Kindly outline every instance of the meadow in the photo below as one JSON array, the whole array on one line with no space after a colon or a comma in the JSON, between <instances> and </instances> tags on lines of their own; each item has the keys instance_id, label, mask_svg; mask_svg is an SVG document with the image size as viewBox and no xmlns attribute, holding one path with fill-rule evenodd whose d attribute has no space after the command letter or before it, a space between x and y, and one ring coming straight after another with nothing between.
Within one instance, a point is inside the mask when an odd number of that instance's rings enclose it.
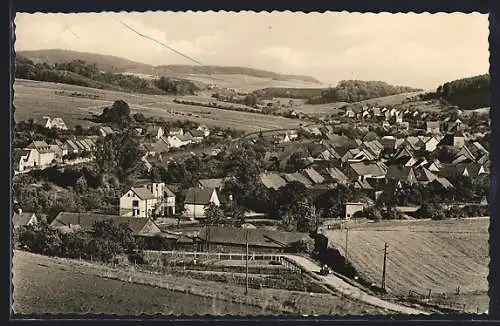
<instances>
[{"instance_id":1,"label":"meadow","mask_svg":"<svg viewBox=\"0 0 500 326\"><path fill-rule=\"evenodd\" d=\"M387 223L380 225L360 226L349 229L347 251L347 258L361 277L380 286L381 282L383 266L384 244L388 244L386 271L386 289L391 295L408 295L409 291L425 295L429 290L436 295L454 296L459 286L461 300L468 295L474 298L472 305L481 305L482 312L487 309L488 271L489 257L488 232L489 218L449 220L441 221L421 221L397 223ZM335 248L345 257L346 230L331 230L324 233L329 237L330 246ZM476 311L477 306L470 306L465 302L466 309Z\"/></svg>"},{"instance_id":2,"label":"meadow","mask_svg":"<svg viewBox=\"0 0 500 326\"><path fill-rule=\"evenodd\" d=\"M167 120L189 120L212 127L232 128L248 132L264 130L299 127L300 121L277 116L271 116L254 113L226 110L190 105L179 104L172 102L176 97L172 96L152 95L120 92L95 89L71 85L21 80L16 80L14 87L14 96L15 116L16 120L23 120L31 118L38 118L46 115L62 117L71 126L78 125L87 125L91 124L87 119L94 114L100 114L103 108L111 104L116 100L122 99L130 105L133 113L142 113L147 116L161 117ZM70 95L74 93L84 94L86 97L75 97Z\"/></svg>"}]
</instances>

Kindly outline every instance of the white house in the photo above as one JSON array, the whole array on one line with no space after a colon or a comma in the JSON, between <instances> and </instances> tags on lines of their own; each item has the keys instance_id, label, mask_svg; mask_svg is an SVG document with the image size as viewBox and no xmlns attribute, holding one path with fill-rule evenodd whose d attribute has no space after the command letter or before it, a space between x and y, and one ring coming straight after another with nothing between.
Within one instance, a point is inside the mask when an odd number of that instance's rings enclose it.
<instances>
[{"instance_id":1,"label":"white house","mask_svg":"<svg viewBox=\"0 0 500 326\"><path fill-rule=\"evenodd\" d=\"M34 123L39 125L45 128L50 129L52 125L51 124L51 118L47 116L45 116L40 119L36 119L34 122Z\"/></svg>"},{"instance_id":2,"label":"white house","mask_svg":"<svg viewBox=\"0 0 500 326\"><path fill-rule=\"evenodd\" d=\"M50 146L44 141L34 141L25 149L34 150L34 158L33 162L35 167L39 166L41 167L46 166L52 163L55 159L55 154L52 150Z\"/></svg>"},{"instance_id":3,"label":"white house","mask_svg":"<svg viewBox=\"0 0 500 326\"><path fill-rule=\"evenodd\" d=\"M158 205L158 200L151 190L144 186L142 187L131 187L120 199L120 216L129 216L142 218L151 217L160 213L155 211Z\"/></svg>"},{"instance_id":4,"label":"white house","mask_svg":"<svg viewBox=\"0 0 500 326\"><path fill-rule=\"evenodd\" d=\"M196 130L201 131L204 133L204 137L208 137L210 135L210 131L207 127L206 125L199 125L196 129Z\"/></svg>"},{"instance_id":5,"label":"white house","mask_svg":"<svg viewBox=\"0 0 500 326\"><path fill-rule=\"evenodd\" d=\"M425 145L425 150L429 152L434 152L436 149L440 141L436 138L435 137L431 137L424 143Z\"/></svg>"},{"instance_id":6,"label":"white house","mask_svg":"<svg viewBox=\"0 0 500 326\"><path fill-rule=\"evenodd\" d=\"M181 136L185 133L184 132L182 128L172 128L171 130L170 128L168 135L171 136Z\"/></svg>"},{"instance_id":7,"label":"white house","mask_svg":"<svg viewBox=\"0 0 500 326\"><path fill-rule=\"evenodd\" d=\"M17 228L23 226L36 225L38 222L38 220L35 213L29 212L24 212L23 213L21 209L18 209L18 211L14 212L13 216L13 220L12 220L14 228Z\"/></svg>"},{"instance_id":8,"label":"white house","mask_svg":"<svg viewBox=\"0 0 500 326\"><path fill-rule=\"evenodd\" d=\"M363 212L364 208L364 204L359 202L349 202L345 204L345 219L349 219L355 216L356 213Z\"/></svg>"},{"instance_id":9,"label":"white house","mask_svg":"<svg viewBox=\"0 0 500 326\"><path fill-rule=\"evenodd\" d=\"M100 132L102 137L106 137L108 135L113 134L116 132L113 129L108 126L104 126L104 127L99 128L99 132Z\"/></svg>"},{"instance_id":10,"label":"white house","mask_svg":"<svg viewBox=\"0 0 500 326\"><path fill-rule=\"evenodd\" d=\"M182 135L182 136L173 135L175 136L169 136L165 139L164 137L163 139L170 147L177 148L178 148L189 144L193 142Z\"/></svg>"},{"instance_id":11,"label":"white house","mask_svg":"<svg viewBox=\"0 0 500 326\"><path fill-rule=\"evenodd\" d=\"M220 206L220 201L216 190L212 188L206 188L202 189L198 188L188 188L184 202L185 216L197 219L201 218L205 218L205 210L207 206L211 203L215 204L216 206Z\"/></svg>"},{"instance_id":12,"label":"white house","mask_svg":"<svg viewBox=\"0 0 500 326\"><path fill-rule=\"evenodd\" d=\"M51 127L49 128L53 128L63 130L68 130L68 129L65 123L62 118L57 117L55 118L54 118L50 121Z\"/></svg>"}]
</instances>

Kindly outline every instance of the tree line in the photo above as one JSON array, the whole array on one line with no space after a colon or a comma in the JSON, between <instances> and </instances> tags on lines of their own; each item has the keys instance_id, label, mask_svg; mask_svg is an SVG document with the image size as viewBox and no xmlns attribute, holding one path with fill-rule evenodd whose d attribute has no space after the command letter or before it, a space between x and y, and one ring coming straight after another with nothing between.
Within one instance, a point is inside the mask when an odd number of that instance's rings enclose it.
<instances>
[{"instance_id":1,"label":"tree line","mask_svg":"<svg viewBox=\"0 0 500 326\"><path fill-rule=\"evenodd\" d=\"M100 71L95 64L89 64L82 60L74 60L69 62L57 63L50 65L46 63L35 63L29 59L17 56L15 67L15 77L21 79L25 79L41 81L62 83L94 88L151 94L158 95L170 94L181 95L191 95L198 91L198 87L188 80L167 78L163 77L150 81L136 76Z\"/></svg>"},{"instance_id":2,"label":"tree line","mask_svg":"<svg viewBox=\"0 0 500 326\"><path fill-rule=\"evenodd\" d=\"M438 99L443 101L448 104L456 106L462 109L476 109L490 106L490 74L485 74L483 75L475 76L473 77L460 79L445 83L437 88L436 92L427 93L422 95L422 100L427 100Z\"/></svg>"},{"instance_id":3,"label":"tree line","mask_svg":"<svg viewBox=\"0 0 500 326\"><path fill-rule=\"evenodd\" d=\"M312 88L268 88L254 91L254 94L262 98L268 98L279 97L284 98L307 99L309 104L322 104L338 102L346 102L351 103L381 97L411 92L419 91L421 90L405 86L393 86L381 81L342 80L338 83L336 87L324 89Z\"/></svg>"}]
</instances>

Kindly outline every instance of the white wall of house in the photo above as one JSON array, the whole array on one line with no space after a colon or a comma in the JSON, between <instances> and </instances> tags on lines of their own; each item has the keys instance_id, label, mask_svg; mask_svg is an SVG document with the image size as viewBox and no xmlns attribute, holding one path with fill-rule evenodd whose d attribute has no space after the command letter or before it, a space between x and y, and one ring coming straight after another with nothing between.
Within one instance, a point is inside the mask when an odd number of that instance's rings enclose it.
<instances>
[{"instance_id":1,"label":"white wall of house","mask_svg":"<svg viewBox=\"0 0 500 326\"><path fill-rule=\"evenodd\" d=\"M206 206L205 205L197 204L184 204L184 208L185 210L184 214L189 217L200 218L204 218L205 216L205 210ZM212 195L209 202L213 203L217 206L220 206L220 201L216 192L217 191L213 191Z\"/></svg>"},{"instance_id":2,"label":"white wall of house","mask_svg":"<svg viewBox=\"0 0 500 326\"><path fill-rule=\"evenodd\" d=\"M354 214L358 212L362 212L364 208L364 205L361 203L348 203L345 205L345 209L346 213L345 218L348 219L352 218Z\"/></svg>"},{"instance_id":3,"label":"white wall of house","mask_svg":"<svg viewBox=\"0 0 500 326\"><path fill-rule=\"evenodd\" d=\"M435 151L439 142L436 138L432 137L425 143L425 150L431 152Z\"/></svg>"},{"instance_id":4,"label":"white wall of house","mask_svg":"<svg viewBox=\"0 0 500 326\"><path fill-rule=\"evenodd\" d=\"M144 200L140 199L132 190L128 190L120 199L120 216L147 217L152 217L153 212L155 207L157 203L157 199L152 199Z\"/></svg>"},{"instance_id":5,"label":"white wall of house","mask_svg":"<svg viewBox=\"0 0 500 326\"><path fill-rule=\"evenodd\" d=\"M176 136L168 136L167 139L167 143L168 143L170 147L178 148L182 146L184 146L190 143L189 141L183 141Z\"/></svg>"}]
</instances>

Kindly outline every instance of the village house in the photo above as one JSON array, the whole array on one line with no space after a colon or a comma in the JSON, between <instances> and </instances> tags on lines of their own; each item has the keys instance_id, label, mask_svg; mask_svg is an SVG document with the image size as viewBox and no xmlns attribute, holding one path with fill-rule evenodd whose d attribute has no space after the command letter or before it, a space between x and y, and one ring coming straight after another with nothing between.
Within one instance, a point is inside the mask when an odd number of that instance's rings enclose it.
<instances>
[{"instance_id":1,"label":"village house","mask_svg":"<svg viewBox=\"0 0 500 326\"><path fill-rule=\"evenodd\" d=\"M191 218L197 219L201 219L205 218L205 210L207 206L211 203L217 206L220 206L220 201L216 189L210 188L206 188L202 189L198 188L189 188L186 192L184 203L184 215Z\"/></svg>"},{"instance_id":2,"label":"village house","mask_svg":"<svg viewBox=\"0 0 500 326\"><path fill-rule=\"evenodd\" d=\"M145 186L137 187L132 187L121 196L120 201L120 216L128 216L140 218L160 216L163 216L163 208L160 204L163 198L164 188L165 187L164 183L152 183L151 189Z\"/></svg>"},{"instance_id":3,"label":"village house","mask_svg":"<svg viewBox=\"0 0 500 326\"><path fill-rule=\"evenodd\" d=\"M107 136L115 133L115 132L111 127L107 126L104 126L99 128L99 132L100 132L102 137L106 137Z\"/></svg>"},{"instance_id":4,"label":"village house","mask_svg":"<svg viewBox=\"0 0 500 326\"><path fill-rule=\"evenodd\" d=\"M20 209L19 209L15 212L14 212L12 221L14 230L15 229L24 226L37 225L38 221L36 214L31 212L24 212Z\"/></svg>"},{"instance_id":5,"label":"village house","mask_svg":"<svg viewBox=\"0 0 500 326\"><path fill-rule=\"evenodd\" d=\"M258 176L262 184L267 188L276 190L286 185L287 184L286 180L281 177L278 173L274 173L264 172L266 173L262 173Z\"/></svg>"},{"instance_id":6,"label":"village house","mask_svg":"<svg viewBox=\"0 0 500 326\"><path fill-rule=\"evenodd\" d=\"M43 127L44 128L51 129L51 118L47 116L44 116L41 118L34 119L33 123Z\"/></svg>"},{"instance_id":7,"label":"village house","mask_svg":"<svg viewBox=\"0 0 500 326\"><path fill-rule=\"evenodd\" d=\"M439 134L440 132L440 122L438 121L426 121L426 132L432 134Z\"/></svg>"},{"instance_id":8,"label":"village house","mask_svg":"<svg viewBox=\"0 0 500 326\"><path fill-rule=\"evenodd\" d=\"M400 186L404 183L412 185L417 182L416 177L414 171L412 167L404 166L392 165L394 166L389 166L386 175L386 181L391 182L391 181Z\"/></svg>"},{"instance_id":9,"label":"village house","mask_svg":"<svg viewBox=\"0 0 500 326\"><path fill-rule=\"evenodd\" d=\"M184 135L184 132L182 128L171 128L168 133L168 136L180 136Z\"/></svg>"},{"instance_id":10,"label":"village house","mask_svg":"<svg viewBox=\"0 0 500 326\"><path fill-rule=\"evenodd\" d=\"M72 232L80 230L91 232L95 222L110 221L117 225L121 225L126 224L134 237L144 239L147 247L148 240L151 240L159 236L164 237L165 235L151 218L146 218L127 217L115 215L110 215L91 213L80 213L60 212L51 223L50 226L64 233Z\"/></svg>"},{"instance_id":11,"label":"village house","mask_svg":"<svg viewBox=\"0 0 500 326\"><path fill-rule=\"evenodd\" d=\"M153 138L160 139L163 137L164 133L164 129L160 126L148 126L148 127L146 130L146 135Z\"/></svg>"},{"instance_id":12,"label":"village house","mask_svg":"<svg viewBox=\"0 0 500 326\"><path fill-rule=\"evenodd\" d=\"M242 228L230 227L220 227L211 226L202 228L197 237L201 246L201 250L205 251L228 252L245 252L248 241L248 248L251 255L255 253L281 253L287 251L293 243L310 239L309 233L287 232L283 232L265 229Z\"/></svg>"},{"instance_id":13,"label":"village house","mask_svg":"<svg viewBox=\"0 0 500 326\"><path fill-rule=\"evenodd\" d=\"M220 192L223 188L225 179L223 178L212 178L210 179L202 179L198 180L198 187L201 189L216 189L216 191Z\"/></svg>"},{"instance_id":14,"label":"village house","mask_svg":"<svg viewBox=\"0 0 500 326\"><path fill-rule=\"evenodd\" d=\"M203 131L195 129L191 130L188 133L194 141L195 142L197 143L202 142L205 136L205 134Z\"/></svg>"},{"instance_id":15,"label":"village house","mask_svg":"<svg viewBox=\"0 0 500 326\"><path fill-rule=\"evenodd\" d=\"M184 134L183 135L179 135L167 136L167 138L162 138L168 145L170 147L175 148L179 148L187 145L193 143L193 141L187 137L186 138Z\"/></svg>"},{"instance_id":16,"label":"village house","mask_svg":"<svg viewBox=\"0 0 500 326\"><path fill-rule=\"evenodd\" d=\"M345 204L345 219L349 219L355 217L357 216L355 215L362 213L364 210L364 203L358 202L348 202L346 203Z\"/></svg>"},{"instance_id":17,"label":"village house","mask_svg":"<svg viewBox=\"0 0 500 326\"><path fill-rule=\"evenodd\" d=\"M199 131L203 132L204 137L208 137L210 135L210 131L208 127L207 126L202 124L203 125L199 125L196 129L198 131Z\"/></svg>"},{"instance_id":18,"label":"village house","mask_svg":"<svg viewBox=\"0 0 500 326\"><path fill-rule=\"evenodd\" d=\"M357 180L362 181L366 179L384 179L386 172L380 164L381 163L369 162L357 162L355 163L351 163L347 165L345 173L351 180Z\"/></svg>"},{"instance_id":19,"label":"village house","mask_svg":"<svg viewBox=\"0 0 500 326\"><path fill-rule=\"evenodd\" d=\"M23 163L23 168L30 167L44 167L49 165L53 163L55 159L55 154L52 150L50 146L44 141L34 141L25 148L33 152L28 156L28 160Z\"/></svg>"},{"instance_id":20,"label":"village house","mask_svg":"<svg viewBox=\"0 0 500 326\"><path fill-rule=\"evenodd\" d=\"M68 130L68 129L65 123L62 118L58 117L54 117L50 122L50 128L64 130Z\"/></svg>"}]
</instances>

